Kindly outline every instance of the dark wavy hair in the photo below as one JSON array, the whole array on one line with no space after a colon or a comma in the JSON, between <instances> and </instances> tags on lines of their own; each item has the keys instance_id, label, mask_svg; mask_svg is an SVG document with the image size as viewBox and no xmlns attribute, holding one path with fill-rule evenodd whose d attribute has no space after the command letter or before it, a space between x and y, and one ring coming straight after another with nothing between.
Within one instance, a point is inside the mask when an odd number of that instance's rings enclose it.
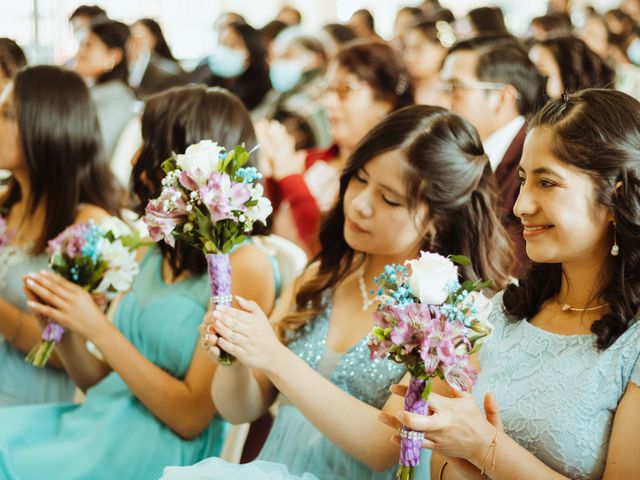
<instances>
[{"instance_id":1,"label":"dark wavy hair","mask_svg":"<svg viewBox=\"0 0 640 480\"><path fill-rule=\"evenodd\" d=\"M132 186L137 202L135 210L138 215L142 215L149 200L159 196L162 188L161 182L165 174L161 167L162 162L171 156L172 152L183 153L188 146L209 138L229 150L243 143L249 151L257 145L255 132L248 112L238 97L226 90L218 87L208 88L199 84L171 89L151 97L147 100L142 119L142 133L143 145L139 157L132 170ZM187 271L196 275L206 272L206 259L201 251L177 239L175 249L168 246L163 242L158 243L164 257L168 259L175 276Z\"/></svg>"},{"instance_id":2,"label":"dark wavy hair","mask_svg":"<svg viewBox=\"0 0 640 480\"><path fill-rule=\"evenodd\" d=\"M285 340L320 311L323 292L339 283L357 267L357 253L347 243L344 236L344 196L350 181L356 172L373 159L386 152L400 150L405 160L406 197L410 211L415 212L426 206L430 215L417 228L423 232L421 250L429 250L443 255L456 254L467 255L474 264L459 267L463 280L492 279L496 290L504 288L509 280L513 262L513 254L508 236L500 222L497 210L497 188L491 168L476 129L463 118L440 107L417 105L401 109L387 116L363 138L348 160L340 180L340 192L338 202L323 221L320 232L321 251L313 261L319 261L319 272L299 288L296 297L296 312L285 318L277 327L279 335ZM434 227L435 235L426 229L428 221Z\"/></svg>"},{"instance_id":3,"label":"dark wavy hair","mask_svg":"<svg viewBox=\"0 0 640 480\"><path fill-rule=\"evenodd\" d=\"M76 73L52 66L40 65L19 70L13 81L13 96L21 147L28 171L30 186L28 202L28 210L31 215L42 201L45 206L45 219L43 229L31 252L37 254L45 250L47 242L73 223L78 214L80 204L85 203L95 205L104 209L112 215L118 215L121 195L103 149L96 111L85 83ZM2 206L3 210L7 211L22 198L19 183L11 179L8 194Z\"/></svg>"},{"instance_id":4,"label":"dark wavy hair","mask_svg":"<svg viewBox=\"0 0 640 480\"><path fill-rule=\"evenodd\" d=\"M20 46L13 40L5 37L0 38L0 69L5 77L9 79L13 78L14 74L22 67L26 65L27 61L24 53Z\"/></svg>"},{"instance_id":5,"label":"dark wavy hair","mask_svg":"<svg viewBox=\"0 0 640 480\"><path fill-rule=\"evenodd\" d=\"M599 293L610 304L610 311L593 323L591 330L597 337L596 345L599 350L607 349L628 327L638 313L640 305L640 201L640 103L626 93L605 89L586 89L550 102L538 112L529 125L530 129L545 127L551 129L554 138L550 146L554 155L564 162L588 174L593 180L596 196L596 202L610 209L616 223L617 241L620 248L620 256L607 258L608 282ZM534 263L524 279L520 280L519 285L509 285L503 299L506 312L518 318L533 318L545 302L559 293L562 276L562 265Z\"/></svg>"},{"instance_id":6,"label":"dark wavy hair","mask_svg":"<svg viewBox=\"0 0 640 480\"><path fill-rule=\"evenodd\" d=\"M104 73L97 78L96 83L99 84L112 80L119 80L128 85L128 66L126 56L126 44L129 37L129 30L128 26L121 22L110 20L104 20L89 24L89 30L94 34L106 45L108 49L116 49L122 51L122 59L109 71Z\"/></svg>"},{"instance_id":7,"label":"dark wavy hair","mask_svg":"<svg viewBox=\"0 0 640 480\"><path fill-rule=\"evenodd\" d=\"M177 61L168 45L161 27L156 20L149 18L141 18L135 22L145 27L153 36L156 42L153 50L156 54L170 61L177 62Z\"/></svg>"},{"instance_id":8,"label":"dark wavy hair","mask_svg":"<svg viewBox=\"0 0 640 480\"><path fill-rule=\"evenodd\" d=\"M552 37L537 43L550 51L558 66L564 92L571 93L587 88L613 88L615 72L600 56L591 50L583 40L573 36L565 36L561 37Z\"/></svg>"},{"instance_id":9,"label":"dark wavy hair","mask_svg":"<svg viewBox=\"0 0 640 480\"><path fill-rule=\"evenodd\" d=\"M356 76L371 87L376 99L390 101L393 110L414 104L414 87L411 79L399 54L394 51L388 44L377 41L361 40L356 40L344 46L337 55L336 60L340 66Z\"/></svg>"}]
</instances>

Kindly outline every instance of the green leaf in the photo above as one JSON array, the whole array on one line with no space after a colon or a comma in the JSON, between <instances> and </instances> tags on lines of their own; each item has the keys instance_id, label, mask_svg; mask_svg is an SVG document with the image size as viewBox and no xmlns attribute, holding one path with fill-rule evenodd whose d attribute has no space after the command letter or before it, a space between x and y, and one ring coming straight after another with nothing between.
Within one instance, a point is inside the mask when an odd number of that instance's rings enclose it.
<instances>
[{"instance_id":1,"label":"green leaf","mask_svg":"<svg viewBox=\"0 0 640 480\"><path fill-rule=\"evenodd\" d=\"M175 156L173 156L168 159L162 162L161 167L165 174L170 172L176 170L177 168L175 161Z\"/></svg>"},{"instance_id":2,"label":"green leaf","mask_svg":"<svg viewBox=\"0 0 640 480\"><path fill-rule=\"evenodd\" d=\"M469 265L471 264L471 260L467 257L463 255L449 255L448 257L451 261L460 265Z\"/></svg>"},{"instance_id":3,"label":"green leaf","mask_svg":"<svg viewBox=\"0 0 640 480\"><path fill-rule=\"evenodd\" d=\"M432 390L432 379L430 378L427 382L427 383L422 393L422 398L426 403L428 400L428 398Z\"/></svg>"},{"instance_id":4,"label":"green leaf","mask_svg":"<svg viewBox=\"0 0 640 480\"><path fill-rule=\"evenodd\" d=\"M476 289L475 286L474 282L470 280L467 280L463 282L460 288L460 290L465 290L468 292L474 291Z\"/></svg>"},{"instance_id":5,"label":"green leaf","mask_svg":"<svg viewBox=\"0 0 640 480\"><path fill-rule=\"evenodd\" d=\"M475 284L475 289L477 290L481 290L487 288L491 288L493 285L493 281L489 280L485 280L487 281L477 281Z\"/></svg>"}]
</instances>

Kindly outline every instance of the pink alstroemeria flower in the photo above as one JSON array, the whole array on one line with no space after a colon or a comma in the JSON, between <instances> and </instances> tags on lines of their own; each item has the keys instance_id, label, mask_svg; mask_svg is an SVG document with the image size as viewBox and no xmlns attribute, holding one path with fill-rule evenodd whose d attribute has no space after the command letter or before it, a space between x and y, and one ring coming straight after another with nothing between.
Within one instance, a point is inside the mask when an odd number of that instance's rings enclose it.
<instances>
[{"instance_id":1,"label":"pink alstroemeria flower","mask_svg":"<svg viewBox=\"0 0 640 480\"><path fill-rule=\"evenodd\" d=\"M468 357L465 356L465 360L458 359L457 365L452 368L444 369L444 377L448 384L459 391L469 391L476 382L477 380L477 371L472 367L468 361Z\"/></svg>"},{"instance_id":2,"label":"pink alstroemeria flower","mask_svg":"<svg viewBox=\"0 0 640 480\"><path fill-rule=\"evenodd\" d=\"M214 224L218 222L232 217L232 211L246 211L245 203L251 198L251 192L247 185L240 183L232 182L228 174L224 173L214 172L205 186L200 188L200 194L203 202L209 211L211 219Z\"/></svg>"},{"instance_id":3,"label":"pink alstroemeria flower","mask_svg":"<svg viewBox=\"0 0 640 480\"><path fill-rule=\"evenodd\" d=\"M186 204L181 192L173 188L168 188L163 190L160 197L149 201L145 209L145 215L142 219L147 226L150 237L156 242L163 240L169 245L175 247L175 240L173 236L173 232L177 225L184 223L187 215ZM172 202L172 209L165 209L166 202Z\"/></svg>"}]
</instances>

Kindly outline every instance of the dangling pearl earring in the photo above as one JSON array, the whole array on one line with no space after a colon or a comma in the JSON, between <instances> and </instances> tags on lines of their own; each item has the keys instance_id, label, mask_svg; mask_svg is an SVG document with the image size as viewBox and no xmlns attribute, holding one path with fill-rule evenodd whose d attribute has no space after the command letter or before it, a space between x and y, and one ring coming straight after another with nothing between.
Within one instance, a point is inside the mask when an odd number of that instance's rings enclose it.
<instances>
[{"instance_id":1,"label":"dangling pearl earring","mask_svg":"<svg viewBox=\"0 0 640 480\"><path fill-rule=\"evenodd\" d=\"M619 247L617 243L616 230L616 222L613 222L614 234L614 243L611 249L610 254L615 257L619 255Z\"/></svg>"}]
</instances>

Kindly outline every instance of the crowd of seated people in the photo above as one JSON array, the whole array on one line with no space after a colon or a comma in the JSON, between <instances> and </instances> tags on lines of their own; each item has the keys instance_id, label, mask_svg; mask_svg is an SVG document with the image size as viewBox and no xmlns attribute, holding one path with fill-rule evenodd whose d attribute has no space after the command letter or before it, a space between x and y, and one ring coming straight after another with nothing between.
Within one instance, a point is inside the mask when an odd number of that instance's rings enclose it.
<instances>
[{"instance_id":1,"label":"crowd of seated people","mask_svg":"<svg viewBox=\"0 0 640 480\"><path fill-rule=\"evenodd\" d=\"M435 0L398 9L390 39L382 36L374 10L358 9L347 19L310 32L300 11L287 5L262 25L251 25L240 13L226 12L215 20L216 38L207 55L190 64L172 53L172 38L156 18L141 18L127 25L96 5L81 5L68 16L78 51L63 65L37 65L12 38L0 38L0 171L0 219L7 233L0 242L0 479L153 479L378 480L396 478L400 428L419 432L423 453L414 478L515 480L524 478L623 479L638 477L640 461L635 444L640 423L640 0L626 0L608 12L552 0L547 13L532 19L524 36L513 33L509 18L496 6L480 6L458 16ZM213 303L204 251L187 242L147 241L135 254L140 269L130 289L106 302L51 271L47 243L69 226L117 219L139 230L148 202L163 192L164 160L205 139L230 150L243 144L273 208L266 225L258 225L229 254L233 298L229 307ZM378 277L387 265L403 265L423 252L471 258L458 269L460 282L490 279L482 293L491 299L491 335L469 361L480 371L471 392L459 392L443 378L433 380L428 416L403 411L410 375L405 365L370 355L368 340L380 302ZM66 330L46 366L39 368L24 361L52 319ZM231 446L240 425L251 425L245 442ZM222 350L236 359L230 366L221 361Z\"/></svg>"}]
</instances>

